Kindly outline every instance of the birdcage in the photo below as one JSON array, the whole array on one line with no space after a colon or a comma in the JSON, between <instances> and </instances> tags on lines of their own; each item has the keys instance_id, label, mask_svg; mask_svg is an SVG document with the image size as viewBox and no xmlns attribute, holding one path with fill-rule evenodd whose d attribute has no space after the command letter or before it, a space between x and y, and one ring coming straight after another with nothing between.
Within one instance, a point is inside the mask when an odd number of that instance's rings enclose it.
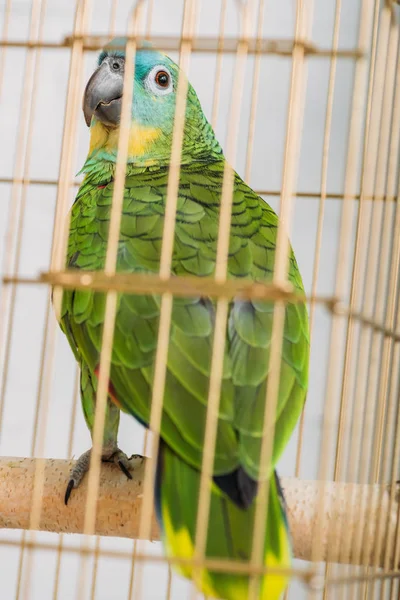
<instances>
[{"instance_id":1,"label":"birdcage","mask_svg":"<svg viewBox=\"0 0 400 600\"><path fill-rule=\"evenodd\" d=\"M214 278L190 279L170 276L183 119L175 118L160 274L127 276L116 273L116 257L127 157L128 127L121 126L106 266L100 274L64 270L69 211L83 176L77 175L86 157L89 136L81 111L83 89L96 65L96 55L114 36L123 36L127 71L135 65L135 53L145 42L171 56L188 75L229 161L247 183L280 214L280 229L288 231L302 273L310 318L311 356L308 393L304 411L278 465L287 502L294 556L286 599L399 598L400 537L398 533L400 432L399 391L399 275L400 241L399 178L400 107L399 12L392 0L311 1L243 0L174 0L120 1L2 0L0 55L1 126L0 195L0 248L2 271L0 306L0 555L1 597L5 599L167 599L196 598L195 587L173 571L174 561L164 555L153 510L155 461L132 456L133 480L129 480L114 466L100 463L117 293L157 293L162 297L149 434L132 417L121 418L119 442L125 452L154 457L158 448L172 297L198 294L215 299L217 312L197 523L207 523L209 486L215 443L215 410L218 406L222 364L221 344L229 301L234 297L271 299L275 306L276 355L279 360L283 307L294 297L285 268L289 250L285 235L278 237L274 277L270 285L226 278L232 187L224 186L219 233L220 260ZM79 372L57 322L64 289L93 289L108 293L93 437L93 453L88 476L65 507L63 498L72 461L91 444L79 407ZM256 578L264 571L256 555L247 565L210 563L209 567L234 572L241 568ZM196 565L203 565L206 527L198 527ZM129 120L129 86L123 89L121 124ZM177 91L177 104L187 101L184 83ZM271 377L270 398L276 396L277 378ZM271 456L271 445L266 435L265 454ZM260 524L266 508L260 501Z\"/></svg>"}]
</instances>

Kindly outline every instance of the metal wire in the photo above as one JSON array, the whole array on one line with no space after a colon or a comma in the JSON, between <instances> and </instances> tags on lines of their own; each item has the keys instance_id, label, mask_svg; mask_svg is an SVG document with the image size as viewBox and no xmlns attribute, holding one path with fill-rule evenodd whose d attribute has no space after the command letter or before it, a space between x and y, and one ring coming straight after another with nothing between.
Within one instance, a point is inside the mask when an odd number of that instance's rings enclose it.
<instances>
[{"instance_id":1,"label":"metal wire","mask_svg":"<svg viewBox=\"0 0 400 600\"><path fill-rule=\"evenodd\" d=\"M160 279L167 282L170 280L173 249L182 148L184 123L186 108L188 84L187 80L181 76L178 81L169 171L159 272ZM154 367L154 374L151 401L150 418L149 422L152 433L151 456L158 456L161 423L166 374L166 367L169 344L173 297L170 291L166 291L161 295L161 300L157 346ZM149 539L151 530L151 521L153 513L156 464L155 460L146 467L143 488L143 506L139 534L139 539ZM182 43L180 49L179 67L184 71L188 70L191 51L191 44L195 31L197 12L197 7L194 1L185 2L182 26ZM140 599L141 595L143 576L143 572L141 568L136 577L136 586L134 590L134 598Z\"/></svg>"},{"instance_id":2,"label":"metal wire","mask_svg":"<svg viewBox=\"0 0 400 600\"><path fill-rule=\"evenodd\" d=\"M10 184L15 183L27 185L42 185L57 186L59 180L29 178L31 179L18 179L10 177L0 177L0 183ZM293 191L293 198L307 198L320 200L321 196L321 192L309 191ZM362 197L366 200L373 201L377 200L391 202L397 202L397 196L389 194L379 195L372 195L370 196L366 194ZM282 191L278 189L274 190L260 189L254 188L254 190L259 196L280 197ZM344 193L337 193L326 191L325 194L325 199L334 200L344 200L345 198ZM348 198L354 200L360 200L360 194L349 195ZM70 181L70 186L81 186L81 181Z\"/></svg>"},{"instance_id":3,"label":"metal wire","mask_svg":"<svg viewBox=\"0 0 400 600\"><path fill-rule=\"evenodd\" d=\"M221 572L247 574L264 574L269 573L273 574L290 575L297 577L306 583L313 579L315 575L314 569L290 569L278 567L268 567L252 568L245 562L237 560L223 560L211 559L197 560L192 558L174 557L168 557L164 555L158 555L147 553L137 553L136 560L140 563L146 562L153 563L168 563L174 565L188 565L203 566L217 572ZM53 551L59 549L56 543L31 541L24 542L24 547L40 550L49 551ZM131 552L119 550L110 550L102 549L102 556L108 558L114 558L123 559L130 561L132 557ZM84 549L73 546L65 546L63 551L67 554L87 555L88 556L93 555L95 551L95 547L85 547ZM0 546L13 547L21 547L21 542L11 539L1 539ZM377 577L382 577L379 573Z\"/></svg>"},{"instance_id":4,"label":"metal wire","mask_svg":"<svg viewBox=\"0 0 400 600\"><path fill-rule=\"evenodd\" d=\"M229 303L227 298L220 298L217 303L216 310L207 409L200 483L200 490L197 509L195 548L194 556L201 561L204 560L209 529L203 525L208 522L211 498L211 486L218 421L219 404L222 380L228 310ZM248 24L250 7L250 3L245 3L240 14L242 33L242 39L237 50L235 65L235 80L238 91L232 98L230 109L229 118L231 125L228 131L226 146L226 153L227 161L224 167L220 205L218 236L215 271L215 283L224 283L227 278L227 268L233 192L234 173L230 163L234 161L237 147L237 135L244 82L245 64L247 53ZM201 570L194 576L201 581Z\"/></svg>"},{"instance_id":5,"label":"metal wire","mask_svg":"<svg viewBox=\"0 0 400 600\"><path fill-rule=\"evenodd\" d=\"M374 415L373 407L368 402L371 397L367 390L368 381L373 366L369 364L370 338L370 329L363 327L360 333L358 350L354 333L354 321L350 320L348 331L345 368L342 394L345 403L350 401L352 384L355 396L351 420L349 453L355 457L354 461L346 461L345 473L350 481L354 481L357 475L359 462L363 463L362 452L362 438L371 438ZM370 71L367 112L367 124L364 136L364 151L361 182L361 195L366 191L370 194L374 187L378 156L378 144L382 112L383 92L390 17L390 12L385 8L380 15L377 4L375 10L375 26L373 31L372 56ZM376 285L374 264L369 264L368 250L376 251L378 215L375 220L369 213L367 203L361 199L359 208L354 259L350 306L355 308L363 297L363 307L369 315L373 310L374 296L373 291ZM348 556L350 544L354 547L355 556L361 556L362 531L357 530L352 539L341 546L342 556ZM344 460L343 441L338 437L336 468L342 468L342 461ZM347 423L342 419L342 427L338 436L342 436ZM365 284L367 286L364 290L363 273L367 273ZM381 23L382 27L378 40L378 27ZM356 361L356 366L352 365L353 356ZM363 400L367 395L367 401L364 405ZM353 382L352 373L356 374Z\"/></svg>"},{"instance_id":6,"label":"metal wire","mask_svg":"<svg viewBox=\"0 0 400 600\"><path fill-rule=\"evenodd\" d=\"M80 391L80 375L78 367L76 365L76 370L72 408L71 419L70 423L67 447L67 456L71 456L73 447L74 433L76 422L77 409ZM64 538L63 534L60 534L58 547L57 550L57 558L54 577L54 586L52 600L57 600L58 597L60 576L62 559L65 547L64 544Z\"/></svg>"},{"instance_id":7,"label":"metal wire","mask_svg":"<svg viewBox=\"0 0 400 600\"><path fill-rule=\"evenodd\" d=\"M365 83L367 72L367 60L361 59L356 64L354 80L352 109L349 130L348 149L344 191L345 198L343 204L338 252L335 291L340 297L345 295L346 268L349 263L348 257L351 237L352 203L350 196L354 194L356 189L357 165L363 123L362 112L362 90ZM326 387L327 392L324 409L324 418L322 429L321 453L319 479L324 480L329 479L330 456L333 433L333 417L335 410L335 398L338 384L340 380L340 341L342 337L344 325L344 320L337 316L332 319L331 336L329 347L329 364ZM372 10L372 1L364 0L360 7L359 44L362 48L367 46L369 20ZM322 489L314 531L315 542L314 547L315 552L314 556L318 556L321 543L321 532L324 525L325 514L328 509L324 504ZM329 576L328 569L325 576Z\"/></svg>"},{"instance_id":8,"label":"metal wire","mask_svg":"<svg viewBox=\"0 0 400 600\"><path fill-rule=\"evenodd\" d=\"M383 438L383 423L389 405L386 393L389 362L388 357L382 355L383 337L377 332L373 332L371 341L367 384L366 409L372 416L366 419L366 426L360 444L360 462L357 477L360 481L367 481L372 484L378 481L382 457L385 451L385 444ZM370 228L370 243L367 255L367 275L364 283L365 297L373 296L376 288L376 293L373 317L381 320L385 319L385 311L389 261L389 247L391 224L387 215L385 221L383 212L384 208L382 202L373 203ZM381 36L386 35L386 64L382 103L374 189L379 193L385 187L390 146L390 132L397 136L397 131L392 126L393 95L396 71L396 58L398 42L398 28L393 23L392 11L388 9L381 14L386 20L385 27L381 28ZM369 528L365 527L363 532L360 526L356 532L355 545L359 548L360 556L364 556L364 566L368 565L367 557L372 548L368 538ZM394 310L386 319L388 326L394 326ZM382 548L378 542L375 546L375 563ZM368 583L363 583L361 592L366 599ZM372 446L366 440L371 430ZM370 508L373 502L372 497L369 501ZM379 384L383 389L379 395Z\"/></svg>"},{"instance_id":9,"label":"metal wire","mask_svg":"<svg viewBox=\"0 0 400 600\"><path fill-rule=\"evenodd\" d=\"M90 0L77 0L75 6L74 34L77 39L73 45L71 53L66 107L61 151L60 168L59 172L55 213L54 218L54 228L51 253L50 269L60 269L64 264L64 259L67 236L66 232L69 226L69 219L64 217L72 189L70 185L76 145L77 118L78 114L80 80L82 76L83 64L83 58L82 41L78 38L86 33L90 19L91 9ZM79 583L77 593L77 599L84 593L87 567L86 557L80 563ZM62 289L55 287L53 291L53 302L57 318L60 313L62 297ZM50 326L52 335L54 335L55 324L53 320Z\"/></svg>"},{"instance_id":10,"label":"metal wire","mask_svg":"<svg viewBox=\"0 0 400 600\"><path fill-rule=\"evenodd\" d=\"M33 133L33 125L36 103L37 82L40 68L40 52L29 51L26 58L23 97L15 167L15 173L17 177L21 174L26 179L29 175L30 161ZM6 254L5 269L18 274L22 244L22 236L26 205L27 189L26 184L21 187L14 183L11 198L12 206L9 219L8 238L8 246ZM8 371L11 349L12 331L15 315L16 293L16 287L12 285L11 289L3 290L1 306L1 313L3 321L4 341L4 373L2 379L0 403L0 429L1 426L8 380ZM31 456L37 451L40 456L43 452L43 443L37 444L40 411L43 404L45 409L48 402L48 395L46 394L44 402L42 397L46 382L44 371L45 349L44 344L42 348L39 384L36 398L31 449ZM23 544L19 556L16 590L16 598L27 597L29 590L29 582L32 565L32 555L30 551L26 558ZM46 1L32 2L29 39L42 38L46 5ZM33 530L36 526L40 512L41 480L40 474L41 465L39 460L32 502L30 525ZM6 24L10 15L11 3L7 7ZM22 589L23 570L25 566L25 585ZM27 536L27 532L23 532L21 540L22 544ZM47 327L45 323L45 339L47 334Z\"/></svg>"},{"instance_id":11,"label":"metal wire","mask_svg":"<svg viewBox=\"0 0 400 600\"><path fill-rule=\"evenodd\" d=\"M358 48L339 49L335 52L331 49L317 47L310 42L299 38L295 41L283 39L249 39L249 45L248 54L254 54L258 53L292 57L295 45L302 46L305 54L310 57L329 57L334 55L344 59L357 59L363 55L362 47ZM157 48L168 52L179 51L181 43L187 41L192 45L191 53L214 53L218 51L226 53L236 53L241 38L231 38L225 37L222 41L218 38L197 36L194 41L189 35L186 39L182 37L154 36L149 37L150 42ZM35 48L39 47L51 50L61 49L71 47L78 40L82 45L84 51L96 51L102 49L109 40L108 36L99 36L78 34L74 36L69 36L60 42L53 42L32 40L28 41L8 40L0 39L0 48ZM134 36L128 37L129 42L135 41Z\"/></svg>"},{"instance_id":12,"label":"metal wire","mask_svg":"<svg viewBox=\"0 0 400 600\"><path fill-rule=\"evenodd\" d=\"M335 56L331 60L327 97L327 103L325 119L325 125L322 162L321 171L321 189L319 201L319 205L317 229L315 247L315 255L312 279L311 292L311 296L315 297L317 293L318 280L323 231L325 205L328 198L327 186L329 153L333 108L335 83L337 60ZM304 430L305 407L302 412L300 419L295 470L295 477L299 476L300 472ZM333 29L332 46L333 50L337 50L339 42L339 34L341 7L341 0L336 0L334 28ZM310 300L310 342L312 345L313 330L316 304L315 300Z\"/></svg>"}]
</instances>

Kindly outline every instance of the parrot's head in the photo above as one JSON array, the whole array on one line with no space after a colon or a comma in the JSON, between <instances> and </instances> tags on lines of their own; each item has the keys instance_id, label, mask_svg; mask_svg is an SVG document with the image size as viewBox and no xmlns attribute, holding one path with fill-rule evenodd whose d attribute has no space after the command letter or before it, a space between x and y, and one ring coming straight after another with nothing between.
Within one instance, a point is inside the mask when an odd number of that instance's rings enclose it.
<instances>
[{"instance_id":1,"label":"parrot's head","mask_svg":"<svg viewBox=\"0 0 400 600\"><path fill-rule=\"evenodd\" d=\"M178 78L185 76L170 58L150 47L136 50L133 78L133 95L129 136L128 161L139 165L157 163L168 163L170 159L177 97ZM111 161L116 161L121 113L125 63L124 38L116 38L99 55L98 66L86 85L83 101L83 110L86 122L91 129L91 139L89 157ZM212 129L205 117L196 93L188 83L186 106L183 118L183 141L182 156L188 160L195 155L221 155L221 148L216 140Z\"/></svg>"}]
</instances>

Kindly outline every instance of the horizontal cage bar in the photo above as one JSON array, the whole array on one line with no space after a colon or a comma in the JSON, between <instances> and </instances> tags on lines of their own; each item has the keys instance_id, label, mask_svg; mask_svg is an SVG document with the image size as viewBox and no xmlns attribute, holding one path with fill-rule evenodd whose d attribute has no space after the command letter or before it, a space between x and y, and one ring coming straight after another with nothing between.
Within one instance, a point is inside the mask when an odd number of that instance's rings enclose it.
<instances>
[{"instance_id":1,"label":"horizontal cage bar","mask_svg":"<svg viewBox=\"0 0 400 600\"><path fill-rule=\"evenodd\" d=\"M174 36L152 36L147 40L156 48L168 51L179 51L182 43L189 42L191 46L191 53L214 53L218 52L232 54L236 53L239 43L245 43L249 54L269 54L290 57L296 48L302 48L306 56L321 57L330 57L358 59L367 56L362 48L344 48L335 50L331 48L320 48L308 40L253 38L228 37L221 40L216 37L200 37L189 38ZM70 48L78 41L83 43L83 50L90 51L96 51L102 48L110 41L110 37L90 35L84 36L71 35L58 42L31 40L24 41L16 40L0 39L0 47L21 48L38 48L53 49ZM143 38L133 38L140 44ZM125 45L120 47L125 50Z\"/></svg>"}]
</instances>

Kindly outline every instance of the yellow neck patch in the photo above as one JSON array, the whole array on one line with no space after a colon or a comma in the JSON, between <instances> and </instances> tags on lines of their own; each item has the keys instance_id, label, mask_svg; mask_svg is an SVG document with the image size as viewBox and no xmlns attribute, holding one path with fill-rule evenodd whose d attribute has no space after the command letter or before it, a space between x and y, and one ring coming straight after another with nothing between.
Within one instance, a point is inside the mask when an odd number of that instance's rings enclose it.
<instances>
[{"instance_id":1,"label":"yellow neck patch","mask_svg":"<svg viewBox=\"0 0 400 600\"><path fill-rule=\"evenodd\" d=\"M131 125L129 133L128 154L129 157L140 157L144 155L154 141L160 137L161 133L161 129L143 126L134 121ZM98 122L91 128L90 147L89 152L102 148L109 152L117 152L118 144L119 129L108 129L104 127L102 123Z\"/></svg>"},{"instance_id":2,"label":"yellow neck patch","mask_svg":"<svg viewBox=\"0 0 400 600\"><path fill-rule=\"evenodd\" d=\"M107 129L98 121L95 125L91 126L90 131L90 140L89 155L94 151L104 147L107 141L109 133Z\"/></svg>"}]
</instances>

